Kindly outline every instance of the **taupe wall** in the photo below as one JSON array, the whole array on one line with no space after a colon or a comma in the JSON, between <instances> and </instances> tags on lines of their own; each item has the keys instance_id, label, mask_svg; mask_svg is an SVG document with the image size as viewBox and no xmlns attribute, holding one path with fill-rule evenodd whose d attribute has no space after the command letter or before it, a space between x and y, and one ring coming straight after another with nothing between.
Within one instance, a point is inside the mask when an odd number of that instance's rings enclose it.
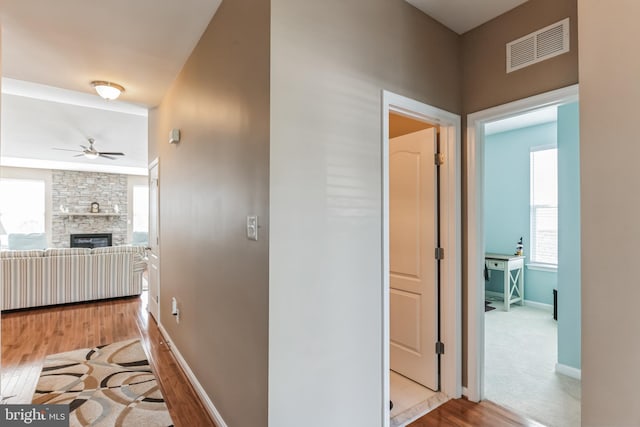
<instances>
[{"instance_id":1,"label":"taupe wall","mask_svg":"<svg viewBox=\"0 0 640 427\"><path fill-rule=\"evenodd\" d=\"M577 83L578 73L577 0L530 0L522 5L467 33L462 36L463 80L463 109L466 114ZM508 74L506 72L506 43L561 20L570 17L570 52Z\"/></svg>"},{"instance_id":2,"label":"taupe wall","mask_svg":"<svg viewBox=\"0 0 640 427\"><path fill-rule=\"evenodd\" d=\"M637 21L640 14L640 3L636 0L618 0L614 2L603 2L599 0L579 0L580 38L580 96L582 255L582 426L638 426L640 421L640 407L637 400L640 377L640 347L638 309L640 294L637 269L637 237L640 231L640 199L638 195L640 147L638 139L638 106L640 102L640 56L636 55L640 28Z\"/></svg>"},{"instance_id":3,"label":"taupe wall","mask_svg":"<svg viewBox=\"0 0 640 427\"><path fill-rule=\"evenodd\" d=\"M307 1L293 0L272 0L271 159L271 183L269 424L275 427L320 426L382 426L382 394L382 262L381 89L386 89L456 113L461 113L459 37L402 0Z\"/></svg>"},{"instance_id":4,"label":"taupe wall","mask_svg":"<svg viewBox=\"0 0 640 427\"><path fill-rule=\"evenodd\" d=\"M223 2L202 38L159 107L149 116L151 145L148 159L159 157L160 202L161 320L163 325L229 426L267 426L267 418L269 183L269 107L270 5L268 0L234 0ZM247 214L259 215L260 219L259 242L246 240L245 226ZM168 145L168 133L171 128L181 128L182 140L178 145ZM179 325L170 314L171 299L178 298L181 317Z\"/></svg>"},{"instance_id":5,"label":"taupe wall","mask_svg":"<svg viewBox=\"0 0 640 427\"><path fill-rule=\"evenodd\" d=\"M387 89L461 115L578 82L576 46L576 0L531 0L524 5L460 37L401 0L358 0L350 2L302 2L295 0L272 0L271 65L269 61L269 4L238 0L223 2L210 27L159 109L149 113L150 159L160 156L163 323L229 425L265 425L267 414L267 342L270 346L269 417L272 425L294 426L304 417L309 425L331 425L337 418L348 425L378 425L381 421L381 261L380 90ZM506 76L505 69L505 43L568 16L572 19L572 52ZM261 216L261 242L244 241L244 217L251 212ZM171 295L180 299L182 319L178 326L167 312ZM183 142L169 147L166 136L171 127L182 128ZM270 187L272 222L267 230ZM269 161L269 111L271 111L271 156ZM267 290L270 282L270 307L267 311ZM265 242L271 231L270 254ZM269 316L270 336L265 336ZM272 72L269 97L269 64Z\"/></svg>"},{"instance_id":6,"label":"taupe wall","mask_svg":"<svg viewBox=\"0 0 640 427\"><path fill-rule=\"evenodd\" d=\"M578 83L578 53L577 0L530 0L520 6L466 33L461 36L463 77L462 81L463 115L463 127L466 122L466 115L478 111ZM506 72L506 43L561 20L570 17L570 48L569 52L508 74ZM466 326L467 322L466 235L463 233L463 356L463 384L467 385L467 330ZM462 207L463 225L467 222L466 161L466 152L463 147L462 162ZM462 135L466 141L466 132Z\"/></svg>"}]
</instances>

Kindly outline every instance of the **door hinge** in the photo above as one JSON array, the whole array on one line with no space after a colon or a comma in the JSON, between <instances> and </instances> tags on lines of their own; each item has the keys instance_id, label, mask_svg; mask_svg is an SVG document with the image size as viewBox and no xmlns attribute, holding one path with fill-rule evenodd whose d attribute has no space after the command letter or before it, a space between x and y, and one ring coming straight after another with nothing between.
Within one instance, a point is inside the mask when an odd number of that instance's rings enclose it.
<instances>
[{"instance_id":1,"label":"door hinge","mask_svg":"<svg viewBox=\"0 0 640 427\"><path fill-rule=\"evenodd\" d=\"M435 347L436 354L440 355L445 353L444 344L443 342L436 342Z\"/></svg>"},{"instance_id":2,"label":"door hinge","mask_svg":"<svg viewBox=\"0 0 640 427\"><path fill-rule=\"evenodd\" d=\"M435 256L436 260L440 260L444 259L444 249L439 247L437 248L435 248Z\"/></svg>"},{"instance_id":3,"label":"door hinge","mask_svg":"<svg viewBox=\"0 0 640 427\"><path fill-rule=\"evenodd\" d=\"M440 166L444 164L444 159L445 161L444 154L442 153L435 153L434 158L435 165Z\"/></svg>"}]
</instances>

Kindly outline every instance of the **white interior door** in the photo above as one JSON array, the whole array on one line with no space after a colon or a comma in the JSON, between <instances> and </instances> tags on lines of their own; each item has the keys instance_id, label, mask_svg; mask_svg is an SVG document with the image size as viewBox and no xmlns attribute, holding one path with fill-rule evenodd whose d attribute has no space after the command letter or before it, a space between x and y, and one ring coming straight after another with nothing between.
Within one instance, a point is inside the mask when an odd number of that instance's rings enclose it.
<instances>
[{"instance_id":1,"label":"white interior door","mask_svg":"<svg viewBox=\"0 0 640 427\"><path fill-rule=\"evenodd\" d=\"M149 248L150 246L148 267L149 271L149 283L148 310L158 323L160 322L159 303L160 284L159 267L159 223L158 219L159 203L159 185L158 162L154 162L149 170Z\"/></svg>"},{"instance_id":2,"label":"white interior door","mask_svg":"<svg viewBox=\"0 0 640 427\"><path fill-rule=\"evenodd\" d=\"M433 390L438 389L438 358L435 351L438 323L437 298L437 270L435 250L437 244L436 187L436 171L434 160L436 149L436 129L432 128L391 139L389 158L390 294L390 365L391 369Z\"/></svg>"}]
</instances>

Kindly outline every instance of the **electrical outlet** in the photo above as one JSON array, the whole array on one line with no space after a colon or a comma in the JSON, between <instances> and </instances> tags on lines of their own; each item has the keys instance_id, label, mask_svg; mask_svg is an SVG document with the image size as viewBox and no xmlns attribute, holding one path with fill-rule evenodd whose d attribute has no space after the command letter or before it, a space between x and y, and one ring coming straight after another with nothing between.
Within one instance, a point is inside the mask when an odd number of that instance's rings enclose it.
<instances>
[{"instance_id":1,"label":"electrical outlet","mask_svg":"<svg viewBox=\"0 0 640 427\"><path fill-rule=\"evenodd\" d=\"M171 312L174 317L175 315L176 321L179 325L180 319L180 311L178 306L178 302L176 298L174 296L172 299L172 303Z\"/></svg>"}]
</instances>

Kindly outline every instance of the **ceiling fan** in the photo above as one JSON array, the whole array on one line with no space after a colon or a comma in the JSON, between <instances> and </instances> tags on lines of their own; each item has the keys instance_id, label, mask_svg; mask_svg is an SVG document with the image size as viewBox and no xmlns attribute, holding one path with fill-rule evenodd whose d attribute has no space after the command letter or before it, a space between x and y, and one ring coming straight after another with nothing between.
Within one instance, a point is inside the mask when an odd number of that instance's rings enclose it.
<instances>
[{"instance_id":1,"label":"ceiling fan","mask_svg":"<svg viewBox=\"0 0 640 427\"><path fill-rule=\"evenodd\" d=\"M112 156L124 156L125 154L121 152L100 152L96 150L94 146L95 140L92 138L88 138L89 146L81 145L82 150L74 150L58 148L53 148L54 150L78 152L82 153L74 156L75 157L80 157L84 156L88 159L95 159L99 157L103 157L108 159L115 160L116 158Z\"/></svg>"}]
</instances>

